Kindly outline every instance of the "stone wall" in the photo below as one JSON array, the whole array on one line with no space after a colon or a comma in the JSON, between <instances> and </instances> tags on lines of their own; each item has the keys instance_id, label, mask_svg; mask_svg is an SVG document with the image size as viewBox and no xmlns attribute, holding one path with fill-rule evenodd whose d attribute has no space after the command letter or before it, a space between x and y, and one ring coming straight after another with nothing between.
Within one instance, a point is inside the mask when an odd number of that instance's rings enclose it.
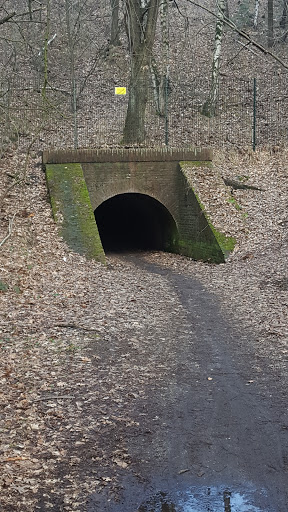
<instances>
[{"instance_id":1,"label":"stone wall","mask_svg":"<svg viewBox=\"0 0 288 512\"><path fill-rule=\"evenodd\" d=\"M99 235L85 181L83 176L83 172L80 164L46 164L46 176L53 214L55 220L59 227L60 233L67 243L74 251L84 255L88 258L103 262L105 262L105 256Z\"/></svg>"}]
</instances>

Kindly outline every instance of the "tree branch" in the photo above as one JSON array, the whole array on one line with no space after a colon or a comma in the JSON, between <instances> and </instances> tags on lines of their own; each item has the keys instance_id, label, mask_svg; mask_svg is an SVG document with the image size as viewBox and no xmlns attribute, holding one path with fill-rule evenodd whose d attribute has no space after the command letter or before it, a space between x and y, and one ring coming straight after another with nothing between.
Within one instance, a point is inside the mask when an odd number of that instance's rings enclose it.
<instances>
[{"instance_id":1,"label":"tree branch","mask_svg":"<svg viewBox=\"0 0 288 512\"><path fill-rule=\"evenodd\" d=\"M9 192L17 185L22 181L18 178L17 178L4 192L0 197L0 206L2 206L3 201Z\"/></svg>"},{"instance_id":2,"label":"tree branch","mask_svg":"<svg viewBox=\"0 0 288 512\"><path fill-rule=\"evenodd\" d=\"M1 25L7 22L12 18L15 16L16 16L16 12L14 12L1 19L0 20L0 25Z\"/></svg>"},{"instance_id":3,"label":"tree branch","mask_svg":"<svg viewBox=\"0 0 288 512\"><path fill-rule=\"evenodd\" d=\"M224 16L223 22L242 37L248 41L251 44L258 49L263 53L270 56L278 62L286 69L288 69L288 65L274 53L252 39L249 34L239 29L238 28L231 20L225 17ZM192 0L186 0L190 3L198 7L199 7L218 19L220 19L220 18L216 13Z\"/></svg>"},{"instance_id":4,"label":"tree branch","mask_svg":"<svg viewBox=\"0 0 288 512\"><path fill-rule=\"evenodd\" d=\"M16 213L14 213L14 215L9 220L8 233L0 243L0 248L1 248L11 235L13 230L13 225L14 219L16 215Z\"/></svg>"}]
</instances>

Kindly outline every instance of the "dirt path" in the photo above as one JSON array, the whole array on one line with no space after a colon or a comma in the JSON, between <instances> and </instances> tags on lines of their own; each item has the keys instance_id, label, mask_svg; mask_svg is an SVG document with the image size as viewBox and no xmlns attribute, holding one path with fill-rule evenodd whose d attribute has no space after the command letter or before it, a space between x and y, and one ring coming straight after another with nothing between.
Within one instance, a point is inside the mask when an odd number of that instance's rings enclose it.
<instances>
[{"instance_id":1,"label":"dirt path","mask_svg":"<svg viewBox=\"0 0 288 512\"><path fill-rule=\"evenodd\" d=\"M137 400L130 412L140 428L133 435L124 439L131 463L120 477L122 488L120 501L116 503L108 495L96 494L88 500L88 511L131 512L160 512L165 511L188 512L217 511L234 512L286 512L288 500L288 478L287 467L288 431L283 422L284 404L277 401L274 378L269 372L269 365L262 361L260 385L254 377L258 361L251 359L252 335L240 326L231 327L221 314L215 297L208 293L198 280L150 263L131 255L127 261L145 273L153 274L158 280L170 285L165 288L154 288L155 302L164 301L163 292L177 294L178 308L170 308L167 300L167 328L157 326L157 319L151 319L151 326L138 340L137 350L132 346L127 354L131 365L138 365L139 371L150 364L157 368L157 378L145 385L145 400ZM106 352L106 365L113 365L115 355L111 357L111 352Z\"/></svg>"},{"instance_id":2,"label":"dirt path","mask_svg":"<svg viewBox=\"0 0 288 512\"><path fill-rule=\"evenodd\" d=\"M288 425L287 402L287 346L284 331L267 324L259 326L264 303L266 315L284 322L286 295L285 289L277 289L277 306L273 300L275 287L262 288L263 274L245 263L210 266L175 255L160 253L145 253L110 258L107 269L60 248L57 258L24 267L20 294L11 287L3 295L1 313L1 359L4 370L1 374L0 413L1 442L0 451L1 477L0 510L7 512L209 512L287 512Z\"/></svg>"}]
</instances>

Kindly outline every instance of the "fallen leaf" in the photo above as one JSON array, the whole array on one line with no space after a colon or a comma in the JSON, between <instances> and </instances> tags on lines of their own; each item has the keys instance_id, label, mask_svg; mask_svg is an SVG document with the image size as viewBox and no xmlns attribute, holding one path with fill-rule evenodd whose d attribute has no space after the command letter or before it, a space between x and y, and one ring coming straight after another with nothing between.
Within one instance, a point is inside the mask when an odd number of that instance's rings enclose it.
<instances>
[{"instance_id":1,"label":"fallen leaf","mask_svg":"<svg viewBox=\"0 0 288 512\"><path fill-rule=\"evenodd\" d=\"M126 468L128 467L128 463L121 460L122 459L115 458L113 459L112 459L114 463L118 465L118 466L122 468Z\"/></svg>"}]
</instances>

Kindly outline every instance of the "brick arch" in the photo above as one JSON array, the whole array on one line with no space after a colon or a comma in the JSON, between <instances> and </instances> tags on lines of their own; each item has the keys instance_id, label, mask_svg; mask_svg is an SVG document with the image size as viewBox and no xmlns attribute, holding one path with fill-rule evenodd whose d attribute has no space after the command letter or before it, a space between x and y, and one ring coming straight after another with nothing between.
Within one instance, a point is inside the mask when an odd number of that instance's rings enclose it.
<instances>
[{"instance_id":1,"label":"brick arch","mask_svg":"<svg viewBox=\"0 0 288 512\"><path fill-rule=\"evenodd\" d=\"M94 210L100 206L104 202L118 195L129 194L138 194L150 197L163 205L174 219L176 223L177 213L175 206L175 201L171 201L171 193L167 193L164 187L152 187L142 182L136 182L123 176L118 180L116 179L113 184L112 182L103 180L101 181L102 185L97 191L90 194L91 204Z\"/></svg>"}]
</instances>

